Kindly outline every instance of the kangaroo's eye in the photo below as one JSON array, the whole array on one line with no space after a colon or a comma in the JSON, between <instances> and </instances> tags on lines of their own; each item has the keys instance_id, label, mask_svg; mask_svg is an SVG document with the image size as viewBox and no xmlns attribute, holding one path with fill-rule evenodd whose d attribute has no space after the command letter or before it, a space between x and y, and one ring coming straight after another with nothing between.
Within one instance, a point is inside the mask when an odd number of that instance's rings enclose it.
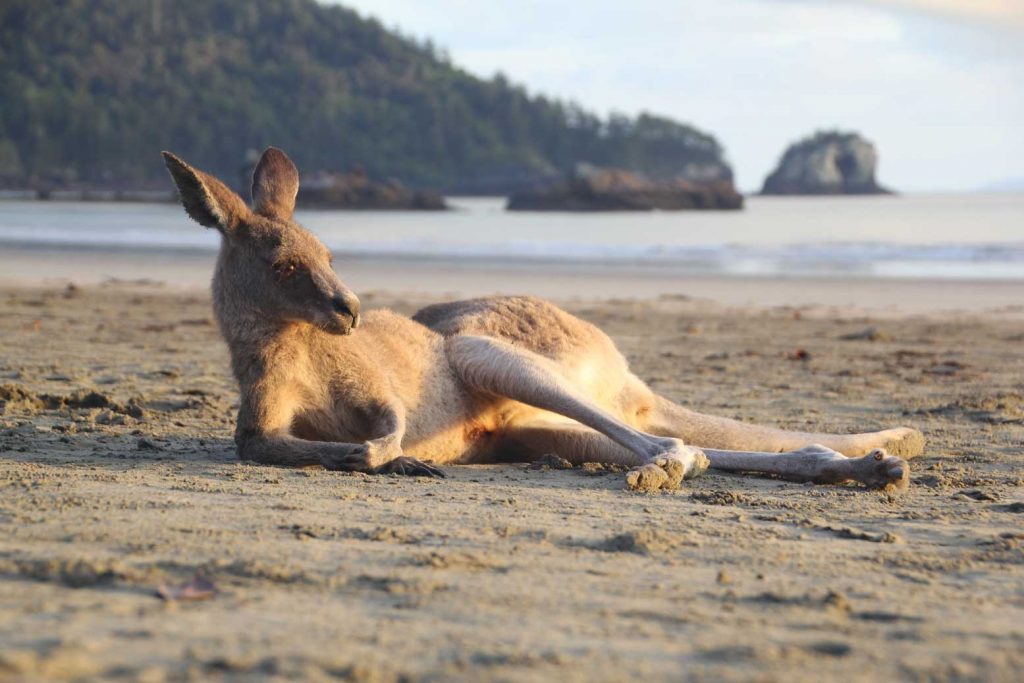
<instances>
[{"instance_id":1,"label":"kangaroo's eye","mask_svg":"<svg viewBox=\"0 0 1024 683\"><path fill-rule=\"evenodd\" d=\"M284 263L275 264L274 269L275 274L281 279L287 279L294 275L298 268L297 264L293 262L282 262Z\"/></svg>"}]
</instances>

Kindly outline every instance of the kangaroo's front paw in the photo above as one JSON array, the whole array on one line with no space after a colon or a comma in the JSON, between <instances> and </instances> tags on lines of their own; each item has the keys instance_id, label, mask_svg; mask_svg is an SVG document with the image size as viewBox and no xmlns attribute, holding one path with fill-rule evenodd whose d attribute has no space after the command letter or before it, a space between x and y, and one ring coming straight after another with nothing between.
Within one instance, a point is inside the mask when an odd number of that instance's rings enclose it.
<instances>
[{"instance_id":1,"label":"kangaroo's front paw","mask_svg":"<svg viewBox=\"0 0 1024 683\"><path fill-rule=\"evenodd\" d=\"M441 470L429 463L421 461L411 457L403 456L399 456L384 464L376 468L374 472L380 474L394 474L408 476L417 476L438 477L443 478L446 476Z\"/></svg>"},{"instance_id":2,"label":"kangaroo's front paw","mask_svg":"<svg viewBox=\"0 0 1024 683\"><path fill-rule=\"evenodd\" d=\"M370 451L366 445L332 445L330 449L319 457L325 469L337 471L357 471L368 472L372 471Z\"/></svg>"}]
</instances>

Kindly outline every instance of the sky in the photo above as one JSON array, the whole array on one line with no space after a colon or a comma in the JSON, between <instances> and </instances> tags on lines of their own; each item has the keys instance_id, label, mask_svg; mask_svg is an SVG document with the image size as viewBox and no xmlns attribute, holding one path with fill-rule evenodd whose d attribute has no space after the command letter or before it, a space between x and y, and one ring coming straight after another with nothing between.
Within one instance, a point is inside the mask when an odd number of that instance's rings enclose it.
<instances>
[{"instance_id":1,"label":"sky","mask_svg":"<svg viewBox=\"0 0 1024 683\"><path fill-rule=\"evenodd\" d=\"M500 72L535 93L573 100L598 113L648 111L690 123L715 135L725 148L742 190L758 189L789 143L824 127L859 131L878 146L880 182L902 191L974 190L1008 182L1024 187L1024 0L617 0L341 0L346 5L418 39L429 38L448 53L455 64L485 78Z\"/></svg>"}]
</instances>

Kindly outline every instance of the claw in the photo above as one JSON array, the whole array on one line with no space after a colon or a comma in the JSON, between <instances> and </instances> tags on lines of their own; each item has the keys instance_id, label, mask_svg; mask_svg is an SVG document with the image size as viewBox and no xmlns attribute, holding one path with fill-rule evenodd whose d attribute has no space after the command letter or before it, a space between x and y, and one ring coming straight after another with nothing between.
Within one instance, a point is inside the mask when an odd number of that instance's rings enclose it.
<instances>
[{"instance_id":1,"label":"claw","mask_svg":"<svg viewBox=\"0 0 1024 683\"><path fill-rule=\"evenodd\" d=\"M446 478L446 474L442 470L438 468L428 464L425 468L431 476L435 476L441 478Z\"/></svg>"},{"instance_id":2,"label":"claw","mask_svg":"<svg viewBox=\"0 0 1024 683\"><path fill-rule=\"evenodd\" d=\"M420 476L445 478L446 475L439 469L428 464L413 458L405 456L400 456L377 468L376 473L383 474L394 474L404 476Z\"/></svg>"}]
</instances>

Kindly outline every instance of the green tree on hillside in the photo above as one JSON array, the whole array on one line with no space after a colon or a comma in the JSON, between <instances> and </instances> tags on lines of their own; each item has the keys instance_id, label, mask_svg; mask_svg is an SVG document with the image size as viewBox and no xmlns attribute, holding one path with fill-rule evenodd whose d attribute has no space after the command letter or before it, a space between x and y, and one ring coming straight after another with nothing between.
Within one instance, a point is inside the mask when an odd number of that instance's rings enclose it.
<instances>
[{"instance_id":1,"label":"green tree on hillside","mask_svg":"<svg viewBox=\"0 0 1024 683\"><path fill-rule=\"evenodd\" d=\"M657 175L675 175L698 167L729 176L720 145L710 136L691 127L653 116L599 118L574 104L533 96L501 75L485 81L454 66L431 44L402 37L344 7L319 5L312 0L2 0L0 8L0 180L9 183L85 181L100 183L164 182L157 151L168 148L225 177L234 179L247 151L273 144L287 149L302 169L343 169L359 163L373 176L396 177L411 185L486 190L512 188L572 169L577 162L624 167Z\"/></svg>"}]
</instances>

